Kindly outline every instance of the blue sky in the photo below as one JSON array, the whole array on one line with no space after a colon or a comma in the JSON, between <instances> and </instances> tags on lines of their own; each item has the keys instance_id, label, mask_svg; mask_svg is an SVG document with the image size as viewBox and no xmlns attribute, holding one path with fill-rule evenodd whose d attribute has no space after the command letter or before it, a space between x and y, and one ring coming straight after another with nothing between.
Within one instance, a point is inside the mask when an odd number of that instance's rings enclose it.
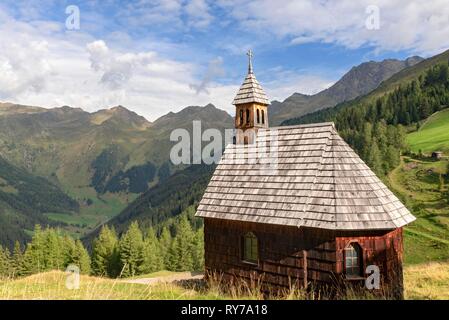
<instances>
[{"instance_id":1,"label":"blue sky","mask_svg":"<svg viewBox=\"0 0 449 320\"><path fill-rule=\"evenodd\" d=\"M5 0L0 5L0 72L4 75L0 80L0 100L51 107L69 105L90 111L121 104L152 120L170 111L177 111L188 105L203 105L210 102L232 113L231 101L245 74L247 62L245 53L250 47L254 52L254 64L256 75L271 99L282 100L295 92L313 94L331 85L353 66L365 61L392 58L402 59L412 55L430 56L449 48L449 8L447 0L415 1L398 0L324 1L301 0L255 1L222 0L214 1L203 0L71 1L20 1ZM72 17L66 13L67 6L79 7L80 29L68 30L66 20Z\"/></svg>"}]
</instances>

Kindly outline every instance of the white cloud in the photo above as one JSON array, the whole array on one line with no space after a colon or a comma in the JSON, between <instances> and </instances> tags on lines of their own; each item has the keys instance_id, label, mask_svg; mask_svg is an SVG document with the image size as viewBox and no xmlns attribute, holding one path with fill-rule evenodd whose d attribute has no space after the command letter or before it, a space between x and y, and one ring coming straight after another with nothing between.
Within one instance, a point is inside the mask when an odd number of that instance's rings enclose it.
<instances>
[{"instance_id":1,"label":"white cloud","mask_svg":"<svg viewBox=\"0 0 449 320\"><path fill-rule=\"evenodd\" d=\"M285 44L296 45L311 42L337 43L349 48L371 45L378 50L407 50L417 53L432 54L449 47L449 7L446 0L416 1L397 0L323 1L301 0L251 1L223 0L216 4L206 0L141 0L121 5L121 9L110 17L102 16L94 10L81 10L82 26L81 31L71 32L64 30L63 9L60 22L43 21L44 5L24 6L20 13L3 10L5 4L0 4L0 99L26 104L54 107L66 104L92 111L109 106L121 104L152 120L170 111L177 111L188 105L203 105L210 102L232 113L234 108L230 103L244 77L244 70L236 71L242 78L226 79L226 84L219 83L218 78L223 77L226 60L221 58L211 59L202 66L189 61L202 61L196 54L197 47L191 46L188 40L204 33L189 33L191 29L218 32L217 43L211 43L211 50L223 50L241 55L250 47L262 46L267 52ZM295 72L280 68L271 70L255 70L271 99L282 100L294 92L313 94L331 85L337 79L300 70ZM380 30L369 30L365 28L366 6L373 4L380 7ZM133 26L145 36L136 41L127 31L134 31ZM175 39L183 39L178 44L167 35L172 31L177 31ZM119 20L118 26L126 25L129 29L108 28ZM213 9L220 5L220 17ZM12 17L22 14L21 21ZM244 32L235 31L235 24ZM229 26L230 31L221 25Z\"/></svg>"},{"instance_id":2,"label":"white cloud","mask_svg":"<svg viewBox=\"0 0 449 320\"><path fill-rule=\"evenodd\" d=\"M209 93L208 88L209 85L217 78L222 77L225 75L225 71L223 67L223 58L221 57L217 57L217 58L210 61L209 62L207 69L203 78L199 84L190 84L190 87L198 94L201 92Z\"/></svg>"},{"instance_id":3,"label":"white cloud","mask_svg":"<svg viewBox=\"0 0 449 320\"><path fill-rule=\"evenodd\" d=\"M208 27L214 18L210 11L210 6L207 0L143 0L127 4L126 6L118 5L123 8L119 13L119 17L126 19L127 23L135 27L164 26L164 31L175 31L186 30L187 28L202 29Z\"/></svg>"},{"instance_id":4,"label":"white cloud","mask_svg":"<svg viewBox=\"0 0 449 320\"><path fill-rule=\"evenodd\" d=\"M188 23L189 25L198 28L203 28L208 26L213 20L213 16L209 12L209 6L205 0L192 0L187 3L185 7L185 11L189 18Z\"/></svg>"},{"instance_id":5,"label":"white cloud","mask_svg":"<svg viewBox=\"0 0 449 320\"><path fill-rule=\"evenodd\" d=\"M227 0L220 3L229 10L232 17L240 22L243 29L290 39L292 44L299 44L318 41L326 43L336 43L351 48L358 48L365 45L372 45L378 50L408 50L418 53L436 53L449 47L449 6L447 0L362 0L358 1L346 0L337 1L291 0L269 0L253 1ZM380 15L380 30L368 30L365 23L369 16L365 9L371 5L378 6Z\"/></svg>"},{"instance_id":6,"label":"white cloud","mask_svg":"<svg viewBox=\"0 0 449 320\"><path fill-rule=\"evenodd\" d=\"M209 92L196 93L188 84L200 82L196 78L200 68L194 64L164 57L155 51L132 51L133 45L128 41L125 47L109 47L106 41L96 39L82 32L61 32L57 24L18 21L3 13L0 25L0 75L0 101L10 101L23 104L53 107L68 105L92 111L111 106L121 104L152 120L171 111L177 111L188 105L204 105L211 102L223 108L230 105L235 88L231 86L225 86L212 82L220 67L213 62L209 77L202 85L209 87ZM157 43L149 47L158 48Z\"/></svg>"}]
</instances>

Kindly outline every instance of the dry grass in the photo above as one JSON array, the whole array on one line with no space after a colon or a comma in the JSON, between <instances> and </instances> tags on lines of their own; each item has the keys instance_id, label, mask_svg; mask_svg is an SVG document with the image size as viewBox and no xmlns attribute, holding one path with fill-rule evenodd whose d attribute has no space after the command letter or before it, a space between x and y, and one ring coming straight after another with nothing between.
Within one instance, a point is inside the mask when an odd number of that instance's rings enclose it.
<instances>
[{"instance_id":1,"label":"dry grass","mask_svg":"<svg viewBox=\"0 0 449 320\"><path fill-rule=\"evenodd\" d=\"M425 264L409 266L405 268L404 272L405 286L405 298L413 300L420 299L420 300L425 299L449 299L449 262L441 263L434 262Z\"/></svg>"},{"instance_id":2,"label":"dry grass","mask_svg":"<svg viewBox=\"0 0 449 320\"><path fill-rule=\"evenodd\" d=\"M66 288L66 274L59 271L54 271L14 280L8 279L0 280L0 299L11 300L15 299L28 300L159 300L207 299L211 300L224 299L244 299L257 300L266 298L275 299L303 300L308 299L328 299L326 293L307 293L303 290L295 288L283 292L281 296L265 296L260 292L261 285L260 281L243 282L226 288L221 278L217 276L212 277L207 288L201 281L195 281L177 284L162 282L155 284L147 285L127 283L122 280L115 280L86 276L81 276L79 290L70 290ZM441 263L437 262L404 267L405 299L449 299L449 262ZM350 292L340 299L382 299L382 297L372 295L368 293L362 294L354 292Z\"/></svg>"},{"instance_id":3,"label":"dry grass","mask_svg":"<svg viewBox=\"0 0 449 320\"><path fill-rule=\"evenodd\" d=\"M75 290L69 290L66 286L67 275L63 272L57 271L43 273L20 279L0 281L0 299L13 300L121 300L167 300L190 299L199 299L204 298L197 292L192 289L186 289L176 285L167 283L163 283L152 285L132 284L117 280L86 276L81 276L79 289Z\"/></svg>"}]
</instances>

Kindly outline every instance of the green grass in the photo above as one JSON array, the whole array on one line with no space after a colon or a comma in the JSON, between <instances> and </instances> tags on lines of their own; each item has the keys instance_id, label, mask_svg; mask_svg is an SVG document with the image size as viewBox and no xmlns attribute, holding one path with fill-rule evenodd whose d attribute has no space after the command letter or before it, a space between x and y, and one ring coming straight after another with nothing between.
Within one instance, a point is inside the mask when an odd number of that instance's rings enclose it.
<instances>
[{"instance_id":1,"label":"green grass","mask_svg":"<svg viewBox=\"0 0 449 320\"><path fill-rule=\"evenodd\" d=\"M405 228L405 264L416 264L431 261L443 261L449 259L449 198L446 193L448 181L442 193L439 187L439 177L444 171L448 164L445 160L433 162L420 161L409 158L404 158L400 166L391 172L388 178L390 186L399 195L401 199L418 219Z\"/></svg>"},{"instance_id":2,"label":"green grass","mask_svg":"<svg viewBox=\"0 0 449 320\"><path fill-rule=\"evenodd\" d=\"M172 283L160 282L151 285L128 283L120 279L110 279L81 275L79 289L69 290L66 286L67 275L61 270L39 274L19 279L0 279L0 300L7 300L188 300L254 299L262 299L260 292L250 291L245 291L223 293L217 284L213 283L208 287L201 286L195 288L182 286ZM434 262L408 266L404 267L404 294L406 299L449 299L448 285L449 281L449 262L438 263ZM305 295L296 290L294 294L288 294L282 299L306 299ZM372 296L349 296L342 299L372 299Z\"/></svg>"},{"instance_id":3,"label":"green grass","mask_svg":"<svg viewBox=\"0 0 449 320\"><path fill-rule=\"evenodd\" d=\"M67 275L63 272L55 271L34 275L26 278L14 280L6 280L0 281L0 299L13 300L118 300L168 300L191 299L218 299L221 297L211 295L211 293L203 294L192 289L188 289L175 285L167 283L162 283L151 286L147 285L126 283L121 280L113 279L109 279L87 276L80 276L80 288L76 290L70 290L65 286Z\"/></svg>"},{"instance_id":4,"label":"green grass","mask_svg":"<svg viewBox=\"0 0 449 320\"><path fill-rule=\"evenodd\" d=\"M79 187L68 190L67 193L74 199L76 199L81 202L86 199L90 199L93 203L90 205L81 205L79 213L66 213L50 212L45 214L46 217L53 221L65 223L64 230L77 239L92 231L100 225L103 224L120 213L125 207L137 197L137 194L118 194L120 193L113 194L109 193L102 195L97 195L93 187Z\"/></svg>"},{"instance_id":5,"label":"green grass","mask_svg":"<svg viewBox=\"0 0 449 320\"><path fill-rule=\"evenodd\" d=\"M449 150L449 109L445 109L434 114L426 120L419 130L408 135L407 140L412 151L416 153L420 150L424 153L430 153L434 151L442 151L447 153Z\"/></svg>"}]
</instances>

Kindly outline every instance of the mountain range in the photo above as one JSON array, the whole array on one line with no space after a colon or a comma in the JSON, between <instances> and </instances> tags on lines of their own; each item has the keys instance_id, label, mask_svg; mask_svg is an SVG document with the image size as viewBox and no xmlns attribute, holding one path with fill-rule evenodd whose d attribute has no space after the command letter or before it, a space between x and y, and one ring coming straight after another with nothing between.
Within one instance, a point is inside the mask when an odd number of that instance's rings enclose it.
<instances>
[{"instance_id":1,"label":"mountain range","mask_svg":"<svg viewBox=\"0 0 449 320\"><path fill-rule=\"evenodd\" d=\"M90 113L78 108L64 107L49 109L0 102L0 155L4 168L10 168L0 172L0 196L7 191L25 197L25 193L11 184L5 172L13 170L20 171L29 183L31 189L38 187L46 194L55 194L53 206L43 206L34 213L15 204L23 200L9 196L0 199L0 213L3 229L14 230L15 216L21 216L25 222L20 225L22 233L13 234L0 241L11 245L13 240L26 241L33 223L58 225L69 233L78 237L95 233L98 227L107 221L121 232L130 220L136 219L149 226L181 213L187 206L195 204L199 199L211 173L211 168L206 166L173 166L169 160L169 152L175 142L170 142L170 133L177 128L185 128L191 133L193 120L202 120L202 129L216 128L222 131L226 128L233 128L233 118L227 113L210 104L203 107L189 106L176 113L171 112L152 122L121 106ZM381 88L385 91L401 82L410 80L410 75L421 66L428 66L431 60L413 57L406 60L385 60L381 62L367 62L353 68L331 87L315 95L310 96L294 94L282 102L274 101L270 107L270 124L275 125L286 120L344 103L349 103ZM386 85L393 77L397 80Z\"/></svg>"},{"instance_id":2,"label":"mountain range","mask_svg":"<svg viewBox=\"0 0 449 320\"><path fill-rule=\"evenodd\" d=\"M413 56L405 60L387 59L380 62L369 61L354 67L332 86L314 95L307 95L295 93L282 102L276 101L272 101L269 110L269 120L271 125L275 126L280 124L285 120L297 117L316 111L334 106L345 101L348 101L368 93L377 88L381 83L400 71L415 65L425 59L417 56Z\"/></svg>"}]
</instances>

